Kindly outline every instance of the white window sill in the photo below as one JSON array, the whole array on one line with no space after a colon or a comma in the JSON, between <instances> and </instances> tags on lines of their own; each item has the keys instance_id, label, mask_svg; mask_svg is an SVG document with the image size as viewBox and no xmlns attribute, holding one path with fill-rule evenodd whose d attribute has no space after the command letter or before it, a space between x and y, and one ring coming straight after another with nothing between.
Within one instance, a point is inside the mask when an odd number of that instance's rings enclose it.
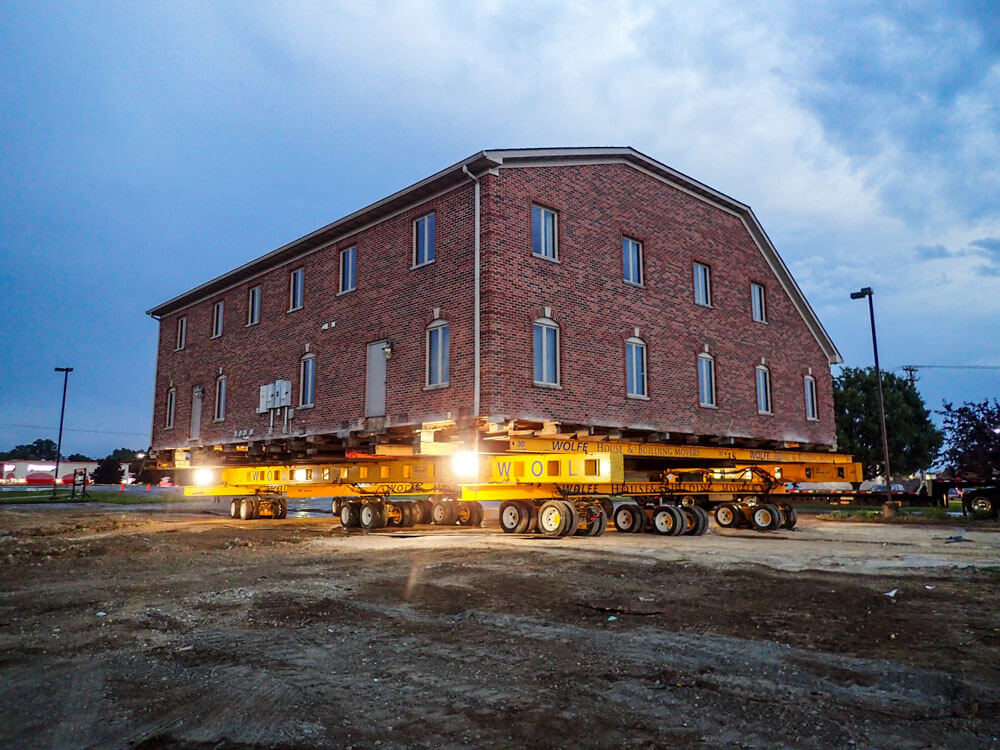
<instances>
[{"instance_id":1,"label":"white window sill","mask_svg":"<svg viewBox=\"0 0 1000 750\"><path fill-rule=\"evenodd\" d=\"M175 429L173 425L169 426L165 426L164 429L163 427L164 431L171 431Z\"/></svg>"},{"instance_id":2,"label":"white window sill","mask_svg":"<svg viewBox=\"0 0 1000 750\"><path fill-rule=\"evenodd\" d=\"M760 416L773 416L773 412L769 411L759 411L756 413Z\"/></svg>"},{"instance_id":3,"label":"white window sill","mask_svg":"<svg viewBox=\"0 0 1000 750\"><path fill-rule=\"evenodd\" d=\"M310 403L312 404L299 404L296 408L299 410L307 409L311 409L315 407L315 403Z\"/></svg>"},{"instance_id":4,"label":"white window sill","mask_svg":"<svg viewBox=\"0 0 1000 750\"><path fill-rule=\"evenodd\" d=\"M352 288L339 291L335 296L339 297L340 296L356 291L356 287Z\"/></svg>"},{"instance_id":5,"label":"white window sill","mask_svg":"<svg viewBox=\"0 0 1000 750\"><path fill-rule=\"evenodd\" d=\"M699 306L708 309L714 309L714 306L711 304L706 304L701 302L695 301L696 306Z\"/></svg>"},{"instance_id":6,"label":"white window sill","mask_svg":"<svg viewBox=\"0 0 1000 750\"><path fill-rule=\"evenodd\" d=\"M210 340L213 339L217 339L222 337L222 333L210 336Z\"/></svg>"},{"instance_id":7,"label":"white window sill","mask_svg":"<svg viewBox=\"0 0 1000 750\"><path fill-rule=\"evenodd\" d=\"M411 265L410 270L414 270L428 266L434 264L435 260L431 258L431 260L419 264L415 264Z\"/></svg>"},{"instance_id":8,"label":"white window sill","mask_svg":"<svg viewBox=\"0 0 1000 750\"><path fill-rule=\"evenodd\" d=\"M246 325L246 327L251 327L259 324L259 321L254 321L256 322L248 322Z\"/></svg>"},{"instance_id":9,"label":"white window sill","mask_svg":"<svg viewBox=\"0 0 1000 750\"><path fill-rule=\"evenodd\" d=\"M561 384L536 381L533 381L533 385L537 387L550 389L557 390L561 390L562 388Z\"/></svg>"},{"instance_id":10,"label":"white window sill","mask_svg":"<svg viewBox=\"0 0 1000 750\"><path fill-rule=\"evenodd\" d=\"M560 264L558 256L553 257L551 256L543 255L532 252L531 257L540 259L548 261L553 263Z\"/></svg>"},{"instance_id":11,"label":"white window sill","mask_svg":"<svg viewBox=\"0 0 1000 750\"><path fill-rule=\"evenodd\" d=\"M221 423L225 421L225 419L224 417L220 419L216 418L213 419L213 423Z\"/></svg>"},{"instance_id":12,"label":"white window sill","mask_svg":"<svg viewBox=\"0 0 1000 750\"><path fill-rule=\"evenodd\" d=\"M649 396L645 395L635 394L627 394L627 398L636 400L649 401L651 400Z\"/></svg>"},{"instance_id":13,"label":"white window sill","mask_svg":"<svg viewBox=\"0 0 1000 750\"><path fill-rule=\"evenodd\" d=\"M289 308L286 312L286 313L290 313L299 310L303 309L304 305L299 305L301 306Z\"/></svg>"},{"instance_id":14,"label":"white window sill","mask_svg":"<svg viewBox=\"0 0 1000 750\"><path fill-rule=\"evenodd\" d=\"M181 346L183 347L177 347L173 350L176 352L181 351L185 349L185 347Z\"/></svg>"},{"instance_id":15,"label":"white window sill","mask_svg":"<svg viewBox=\"0 0 1000 750\"><path fill-rule=\"evenodd\" d=\"M627 280L628 279L623 279L625 285L641 289L645 289L646 285L643 283L639 283Z\"/></svg>"},{"instance_id":16,"label":"white window sill","mask_svg":"<svg viewBox=\"0 0 1000 750\"><path fill-rule=\"evenodd\" d=\"M812 422L818 422L820 421L818 417L807 417L807 421Z\"/></svg>"},{"instance_id":17,"label":"white window sill","mask_svg":"<svg viewBox=\"0 0 1000 750\"><path fill-rule=\"evenodd\" d=\"M764 325L765 325L769 324L767 320L761 320L753 319L753 322Z\"/></svg>"},{"instance_id":18,"label":"white window sill","mask_svg":"<svg viewBox=\"0 0 1000 750\"><path fill-rule=\"evenodd\" d=\"M715 404L711 404L699 403L699 407L701 408L714 410L718 410L719 407Z\"/></svg>"},{"instance_id":19,"label":"white window sill","mask_svg":"<svg viewBox=\"0 0 1000 750\"><path fill-rule=\"evenodd\" d=\"M431 390L436 390L446 388L450 386L450 381L444 383L425 385L423 389L426 391Z\"/></svg>"}]
</instances>

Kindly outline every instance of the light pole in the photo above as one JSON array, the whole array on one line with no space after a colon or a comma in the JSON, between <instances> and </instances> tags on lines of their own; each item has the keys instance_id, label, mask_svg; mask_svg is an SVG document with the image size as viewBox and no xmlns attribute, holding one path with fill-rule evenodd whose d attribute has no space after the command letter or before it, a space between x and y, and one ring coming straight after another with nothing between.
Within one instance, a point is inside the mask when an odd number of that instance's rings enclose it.
<instances>
[{"instance_id":1,"label":"light pole","mask_svg":"<svg viewBox=\"0 0 1000 750\"><path fill-rule=\"evenodd\" d=\"M59 465L61 453L61 443L68 381L68 374L73 371L73 367L55 367L54 371L64 373L64 381L58 438L54 480L53 487L53 499L56 499L57 485L59 478Z\"/></svg>"},{"instance_id":2,"label":"light pole","mask_svg":"<svg viewBox=\"0 0 1000 750\"><path fill-rule=\"evenodd\" d=\"M891 472L888 447L884 401L881 373L879 363L873 301L873 291L871 287L865 287L850 294L851 299L861 299L867 297L869 308L874 360L878 391L881 429L881 437L884 457L886 480L886 502L892 502L892 491Z\"/></svg>"}]
</instances>

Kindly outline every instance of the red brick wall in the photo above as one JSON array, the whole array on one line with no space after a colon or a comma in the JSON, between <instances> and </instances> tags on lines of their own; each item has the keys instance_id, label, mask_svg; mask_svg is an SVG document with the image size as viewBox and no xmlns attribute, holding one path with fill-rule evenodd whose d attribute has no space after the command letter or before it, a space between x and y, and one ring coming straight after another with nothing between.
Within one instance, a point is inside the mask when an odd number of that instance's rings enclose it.
<instances>
[{"instance_id":1,"label":"red brick wall","mask_svg":"<svg viewBox=\"0 0 1000 750\"><path fill-rule=\"evenodd\" d=\"M482 414L507 417L647 428L679 434L730 435L833 445L832 385L827 358L786 295L739 218L627 166L617 165L506 169L484 180L484 219L488 227L483 243L484 304ZM561 325L561 390L533 386L532 321L543 314L543 306L552 306L552 318ZM531 256L531 202L559 211L559 264ZM649 402L626 398L624 347L636 325L647 345ZM716 364L717 410L698 405L696 358L707 342ZM623 282L622 234L643 241L646 288L635 288ZM766 357L772 380L772 416L757 415L754 368ZM711 265L713 309L694 304L692 267L695 260ZM810 366L817 385L819 422L806 420L804 410L803 377ZM767 290L767 325L751 320L750 281L762 283Z\"/></svg>"},{"instance_id":2,"label":"red brick wall","mask_svg":"<svg viewBox=\"0 0 1000 750\"><path fill-rule=\"evenodd\" d=\"M333 245L161 319L153 431L153 449L185 446L189 435L192 390L197 384L205 387L201 426L201 443L232 442L234 430L253 429L255 440L267 436L268 414L256 414L260 386L280 378L293 381L292 406L299 402L299 361L308 343L318 362L315 407L296 410L290 434L330 433L344 428L344 422L364 416L366 343L388 338L393 344L393 357L387 362L386 409L390 424L411 423L471 415L473 400L473 254L474 250L473 193L472 182ZM425 391L425 330L436 306L450 323L450 386ZM412 221L431 211L436 211L435 263L412 270ZM340 250L357 244L357 290L338 297ZM224 422L213 422L215 382L220 366L228 380L228 407ZM304 308L288 313L290 271L305 267ZM261 322L246 327L249 287L262 284ZM225 326L222 338L210 339L213 303L225 299ZM178 393L174 429L164 430L167 391L171 380ZM186 349L174 352L176 320L181 315L188 316ZM320 325L336 321L336 327L323 331Z\"/></svg>"}]
</instances>

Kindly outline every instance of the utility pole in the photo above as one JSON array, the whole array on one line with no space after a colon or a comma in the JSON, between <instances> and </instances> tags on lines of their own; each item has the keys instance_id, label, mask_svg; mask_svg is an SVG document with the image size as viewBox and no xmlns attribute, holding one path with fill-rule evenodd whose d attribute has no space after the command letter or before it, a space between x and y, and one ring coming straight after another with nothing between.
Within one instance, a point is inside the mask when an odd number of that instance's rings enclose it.
<instances>
[{"instance_id":1,"label":"utility pole","mask_svg":"<svg viewBox=\"0 0 1000 750\"><path fill-rule=\"evenodd\" d=\"M59 465L61 453L61 445L66 398L68 382L68 374L73 371L73 367L55 367L54 371L64 373L64 383L61 408L55 468L52 499L56 500L57 485L59 478Z\"/></svg>"}]
</instances>

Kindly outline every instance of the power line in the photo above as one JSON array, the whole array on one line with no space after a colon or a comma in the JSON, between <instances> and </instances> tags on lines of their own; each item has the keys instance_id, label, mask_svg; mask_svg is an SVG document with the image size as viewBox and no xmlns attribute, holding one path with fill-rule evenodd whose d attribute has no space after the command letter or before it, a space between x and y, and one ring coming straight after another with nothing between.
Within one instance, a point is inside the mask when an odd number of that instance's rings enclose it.
<instances>
[{"instance_id":1,"label":"power line","mask_svg":"<svg viewBox=\"0 0 1000 750\"><path fill-rule=\"evenodd\" d=\"M121 431L112 431L85 429L64 428L65 432L91 433L95 434L118 435L124 435L146 437L149 433L144 433ZM34 429L54 431L56 427L38 425L14 423L0 423L0 426L11 427L30 428Z\"/></svg>"},{"instance_id":2,"label":"power line","mask_svg":"<svg viewBox=\"0 0 1000 750\"><path fill-rule=\"evenodd\" d=\"M995 370L1000 370L1000 365L905 365L897 367L891 369L895 370L928 369L972 369Z\"/></svg>"}]
</instances>

